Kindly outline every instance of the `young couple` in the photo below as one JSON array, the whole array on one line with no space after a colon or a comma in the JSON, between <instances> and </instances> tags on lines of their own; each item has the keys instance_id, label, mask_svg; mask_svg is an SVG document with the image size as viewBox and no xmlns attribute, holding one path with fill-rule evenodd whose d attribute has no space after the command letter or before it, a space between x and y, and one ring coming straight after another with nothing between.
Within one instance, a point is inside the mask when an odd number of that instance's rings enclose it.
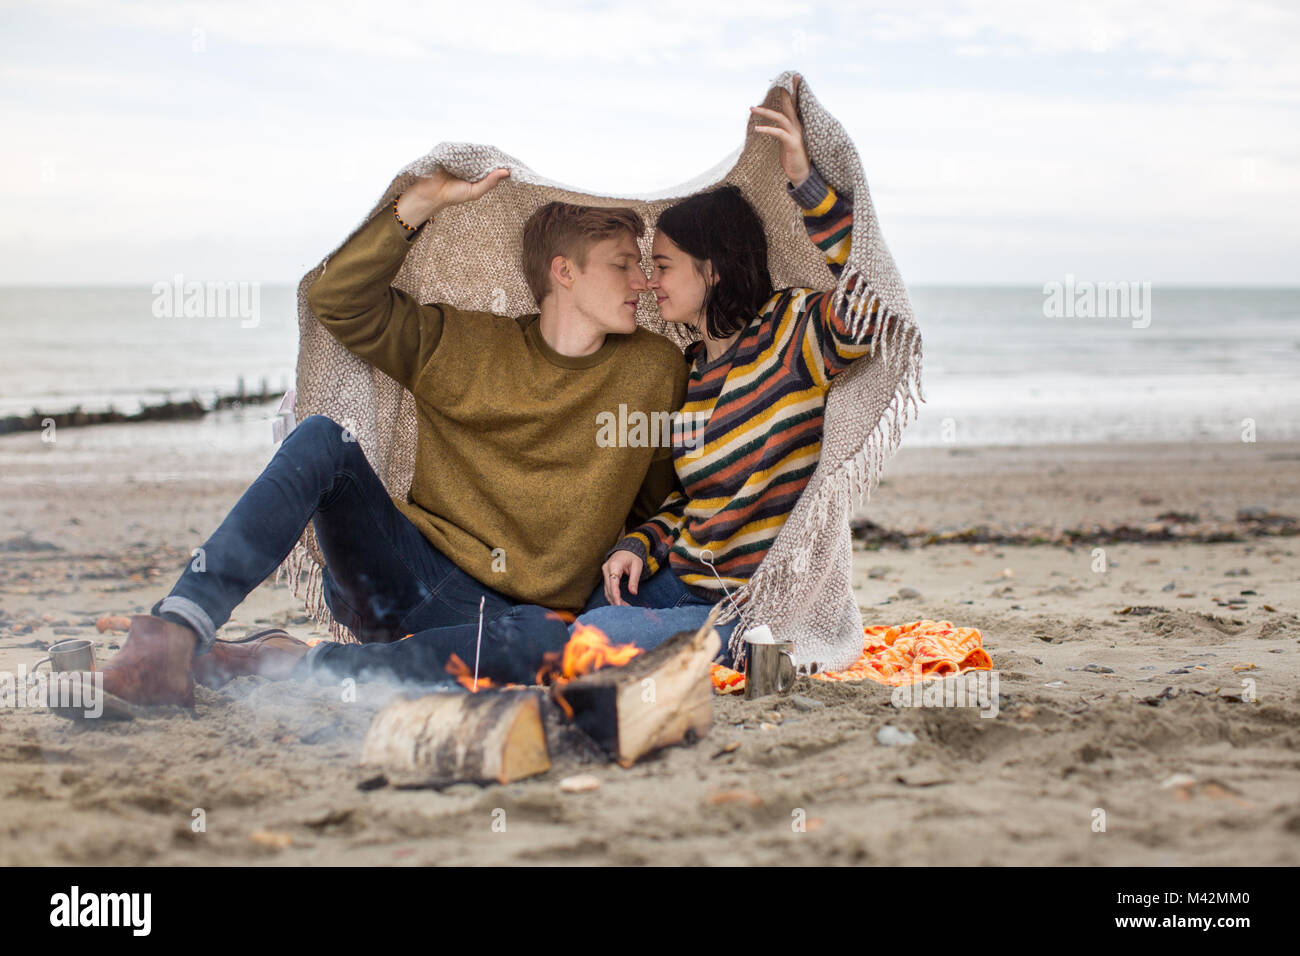
<instances>
[{"instance_id":1,"label":"young couple","mask_svg":"<svg viewBox=\"0 0 1300 956\"><path fill-rule=\"evenodd\" d=\"M391 676L418 681L443 680L453 652L490 679L530 683L547 652L563 648L571 629L557 610L602 629L613 642L652 647L678 631L698 628L713 605L747 581L771 546L818 463L827 388L881 333L873 314L856 337L831 289L771 288L763 223L736 187L693 195L662 212L653 237L651 277L643 273L637 241L646 228L636 211L550 203L531 215L523 234L522 269L541 312L513 319L416 301L390 285L423 224L452 205L477 200L509 175L501 169L472 184L440 171L413 184L337 251L308 292L308 303L325 328L351 351L407 388L417 403L418 441L412 486L405 500L390 497L350 431L323 415L306 418L289 436L171 590L148 614L134 616L126 643L103 669L106 706L193 704L194 682L215 687L246 673L278 678ZM236 606L284 560L310 520L325 559L324 596L331 611L360 641L308 646L277 629L231 643L214 637ZM791 197L836 277L848 256L853 212L810 164L794 99L784 93L779 110L755 107L761 132L777 139ZM596 440L602 415L622 406L648 419L681 410L695 431L676 437L673 447L602 447ZM653 292L664 320L692 325L700 336L686 351L635 324L638 300ZM723 662L732 625L722 626Z\"/></svg>"}]
</instances>

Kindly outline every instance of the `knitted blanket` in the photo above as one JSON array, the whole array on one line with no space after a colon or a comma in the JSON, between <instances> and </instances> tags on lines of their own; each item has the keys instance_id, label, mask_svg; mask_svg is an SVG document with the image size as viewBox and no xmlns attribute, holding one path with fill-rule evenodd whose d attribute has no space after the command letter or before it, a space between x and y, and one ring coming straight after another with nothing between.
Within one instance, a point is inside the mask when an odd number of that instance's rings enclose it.
<instances>
[{"instance_id":1,"label":"knitted blanket","mask_svg":"<svg viewBox=\"0 0 1300 956\"><path fill-rule=\"evenodd\" d=\"M883 238L857 152L842 125L818 102L805 78L800 85L797 105L810 158L830 186L853 203L854 221L849 258L837 282L806 233L799 210L787 193L776 140L753 129L762 122L751 114L742 145L730 156L692 181L659 193L636 196L598 195L548 179L493 146L443 142L398 173L357 228L387 207L413 180L439 167L473 182L497 167L510 167L510 177L479 200L447 209L424 227L392 284L426 302L445 302L459 308L515 316L539 311L519 267L523 223L536 208L552 200L599 206L631 206L652 226L661 210L681 199L727 182L740 188L765 223L773 286L837 290L859 327L878 301L884 330L870 353L837 378L828 393L820 462L798 503L757 571L728 605L719 623L741 618L732 638L732 652L740 650L740 636L749 626L766 623L778 638L793 640L799 669L837 670L850 666L861 656L863 623L851 585L852 553L849 522L855 508L867 500L921 395L921 339L906 289ZM415 400L398 384L344 349L321 325L307 304L307 291L328 266L328 256L302 278L298 290L300 346L297 370L297 419L318 413L331 416L353 432L390 494L405 499L411 484L416 446ZM328 613L321 586L323 561L310 526L277 573L287 573L295 596L304 593L308 612L341 640L349 637ZM685 348L695 331L664 322L644 296L637 322ZM793 71L772 80L763 105L778 108L779 88L793 92ZM650 234L641 240L645 266L649 267ZM848 285L859 274L866 280L847 294Z\"/></svg>"}]
</instances>

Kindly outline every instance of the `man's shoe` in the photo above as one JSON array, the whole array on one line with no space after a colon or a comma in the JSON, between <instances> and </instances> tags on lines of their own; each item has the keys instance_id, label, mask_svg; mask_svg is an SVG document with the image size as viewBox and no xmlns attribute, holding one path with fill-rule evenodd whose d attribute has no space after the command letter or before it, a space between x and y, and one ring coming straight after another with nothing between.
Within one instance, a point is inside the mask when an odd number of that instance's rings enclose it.
<instances>
[{"instance_id":1,"label":"man's shoe","mask_svg":"<svg viewBox=\"0 0 1300 956\"><path fill-rule=\"evenodd\" d=\"M193 660L192 672L196 682L211 689L220 688L236 677L256 675L272 680L288 680L297 664L310 648L307 644L294 638L282 629L268 629L252 633L236 641L216 640L209 653L196 655Z\"/></svg>"},{"instance_id":2,"label":"man's shoe","mask_svg":"<svg viewBox=\"0 0 1300 956\"><path fill-rule=\"evenodd\" d=\"M191 667L197 641L197 635L188 627L151 615L133 615L128 635L122 647L101 670L103 677L104 711L108 716L133 717L148 712L143 709L158 706L178 706L192 710L194 706L194 686Z\"/></svg>"}]
</instances>

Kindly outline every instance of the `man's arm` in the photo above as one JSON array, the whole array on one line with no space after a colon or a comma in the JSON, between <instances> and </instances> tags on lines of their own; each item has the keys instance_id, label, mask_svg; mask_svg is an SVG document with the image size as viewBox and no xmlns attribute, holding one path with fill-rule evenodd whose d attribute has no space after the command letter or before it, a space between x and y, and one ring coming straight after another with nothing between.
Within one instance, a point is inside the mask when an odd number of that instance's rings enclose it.
<instances>
[{"instance_id":1,"label":"man's arm","mask_svg":"<svg viewBox=\"0 0 1300 956\"><path fill-rule=\"evenodd\" d=\"M326 262L324 273L308 289L307 302L323 326L348 349L407 388L436 346L442 332L443 312L438 305L422 305L408 294L391 286L410 248L407 230L397 219L391 206L380 212Z\"/></svg>"},{"instance_id":2,"label":"man's arm","mask_svg":"<svg viewBox=\"0 0 1300 956\"><path fill-rule=\"evenodd\" d=\"M628 517L628 527L636 527L642 524L658 513L662 504L674 490L680 489L670 448L664 448L663 456L653 461L640 488Z\"/></svg>"},{"instance_id":3,"label":"man's arm","mask_svg":"<svg viewBox=\"0 0 1300 956\"><path fill-rule=\"evenodd\" d=\"M639 526L658 513L672 492L682 490L676 471L672 443L658 449L639 491L627 519L627 527L632 528ZM674 351L674 360L670 363L672 386L667 408L674 413L682 408L687 396L689 373L688 366L682 357Z\"/></svg>"},{"instance_id":4,"label":"man's arm","mask_svg":"<svg viewBox=\"0 0 1300 956\"><path fill-rule=\"evenodd\" d=\"M327 261L324 271L307 292L308 303L321 322L345 347L407 387L439 343L445 313L441 305L422 305L406 293L390 286L410 248L410 241L428 219L446 207L479 198L508 175L508 170L498 169L477 183L467 183L438 169L433 176L420 178L400 196L394 206L380 212Z\"/></svg>"}]
</instances>

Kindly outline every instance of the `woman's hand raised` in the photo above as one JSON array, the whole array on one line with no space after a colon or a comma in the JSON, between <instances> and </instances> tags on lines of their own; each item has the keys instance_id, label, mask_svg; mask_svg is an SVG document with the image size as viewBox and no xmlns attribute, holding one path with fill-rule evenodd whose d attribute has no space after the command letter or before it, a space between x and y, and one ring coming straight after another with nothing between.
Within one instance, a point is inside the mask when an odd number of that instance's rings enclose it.
<instances>
[{"instance_id":1,"label":"woman's hand raised","mask_svg":"<svg viewBox=\"0 0 1300 956\"><path fill-rule=\"evenodd\" d=\"M602 567L603 582L606 598L611 605L626 605L621 596L621 578L626 574L629 578L628 589L634 596L637 592L644 562L637 554L627 550L619 550L614 552Z\"/></svg>"},{"instance_id":2,"label":"woman's hand raised","mask_svg":"<svg viewBox=\"0 0 1300 956\"><path fill-rule=\"evenodd\" d=\"M780 91L780 111L762 107L750 107L751 111L771 125L757 125L755 131L774 136L780 143L780 162L790 182L796 187L801 186L810 174L811 164L803 138L803 128L798 116L796 104L801 77L796 74L793 81L794 96L784 90Z\"/></svg>"}]
</instances>

